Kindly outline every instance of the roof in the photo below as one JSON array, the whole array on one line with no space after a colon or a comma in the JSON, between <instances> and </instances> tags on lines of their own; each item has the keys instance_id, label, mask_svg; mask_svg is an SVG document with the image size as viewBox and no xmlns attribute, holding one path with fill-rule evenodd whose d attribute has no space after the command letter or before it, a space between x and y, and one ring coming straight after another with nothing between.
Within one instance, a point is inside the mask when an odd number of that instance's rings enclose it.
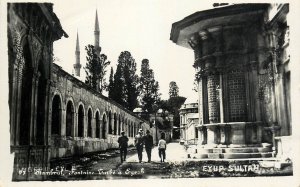
<instances>
[{"instance_id":1,"label":"roof","mask_svg":"<svg viewBox=\"0 0 300 187\"><path fill-rule=\"evenodd\" d=\"M170 36L170 40L177 44L187 48L191 48L188 43L187 38L190 38L193 34L209 27L213 27L217 25L226 25L233 22L238 22L242 23L246 21L258 21L256 15L265 11L271 4L258 4L251 3L253 4L238 4L210 9L202 11L194 12L196 13L190 15L179 21L172 24L172 27ZM242 17L236 15L243 15Z\"/></svg>"}]
</instances>

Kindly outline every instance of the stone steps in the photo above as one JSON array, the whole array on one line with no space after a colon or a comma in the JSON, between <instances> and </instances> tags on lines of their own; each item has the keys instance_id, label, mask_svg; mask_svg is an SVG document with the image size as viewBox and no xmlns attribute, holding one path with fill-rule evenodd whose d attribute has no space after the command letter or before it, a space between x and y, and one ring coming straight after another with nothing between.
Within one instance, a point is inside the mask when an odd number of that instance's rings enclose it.
<instances>
[{"instance_id":1,"label":"stone steps","mask_svg":"<svg viewBox=\"0 0 300 187\"><path fill-rule=\"evenodd\" d=\"M255 158L269 158L273 156L271 147L245 147L241 148L204 148L198 149L193 153L188 154L188 158L205 159L234 159Z\"/></svg>"}]
</instances>

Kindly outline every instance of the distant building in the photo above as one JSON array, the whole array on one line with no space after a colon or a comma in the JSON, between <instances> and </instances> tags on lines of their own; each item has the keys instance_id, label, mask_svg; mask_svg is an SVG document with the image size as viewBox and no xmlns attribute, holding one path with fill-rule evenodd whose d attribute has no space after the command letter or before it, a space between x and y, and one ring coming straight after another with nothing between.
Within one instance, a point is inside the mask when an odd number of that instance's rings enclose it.
<instances>
[{"instance_id":1,"label":"distant building","mask_svg":"<svg viewBox=\"0 0 300 187\"><path fill-rule=\"evenodd\" d=\"M194 50L195 60L191 63L197 71L195 77L198 83L199 103L199 118L198 131L199 135L198 152L198 158L215 158L268 157L275 155L279 158L289 155L291 140L291 128L290 85L289 29L289 4L235 4L197 12L172 25L171 40L178 45ZM229 148L240 148L240 151L248 154L233 153Z\"/></svg>"},{"instance_id":2,"label":"distant building","mask_svg":"<svg viewBox=\"0 0 300 187\"><path fill-rule=\"evenodd\" d=\"M180 118L180 137L181 141L183 141L187 144L196 144L198 140L198 131L197 127L199 123L198 103L199 102L194 102L190 103L188 98L179 110Z\"/></svg>"}]
</instances>

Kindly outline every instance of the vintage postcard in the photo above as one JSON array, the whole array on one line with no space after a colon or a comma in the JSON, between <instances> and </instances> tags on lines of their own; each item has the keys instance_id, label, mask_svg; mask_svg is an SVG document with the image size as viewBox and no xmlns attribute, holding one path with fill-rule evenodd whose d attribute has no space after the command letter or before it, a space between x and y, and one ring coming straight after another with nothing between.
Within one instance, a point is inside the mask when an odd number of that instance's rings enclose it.
<instances>
[{"instance_id":1,"label":"vintage postcard","mask_svg":"<svg viewBox=\"0 0 300 187\"><path fill-rule=\"evenodd\" d=\"M86 1L69 0L40 2L1 1L1 41L1 48L4 54L2 70L5 84L3 103L6 117L3 133L3 154L7 161L1 168L1 174L5 174L3 185L29 184L36 181L59 185L77 184L82 181L99 185L108 180L117 183L143 181L149 186L151 181L162 182L179 181L183 186L188 181L203 181L206 186L219 184L234 185L230 180L238 180L248 186L254 180L266 185L284 185L288 180L291 186L299 186L297 167L299 147L299 135L296 121L298 96L297 36L299 4L294 2L212 2L167 0L159 1L96 0Z\"/></svg>"}]
</instances>

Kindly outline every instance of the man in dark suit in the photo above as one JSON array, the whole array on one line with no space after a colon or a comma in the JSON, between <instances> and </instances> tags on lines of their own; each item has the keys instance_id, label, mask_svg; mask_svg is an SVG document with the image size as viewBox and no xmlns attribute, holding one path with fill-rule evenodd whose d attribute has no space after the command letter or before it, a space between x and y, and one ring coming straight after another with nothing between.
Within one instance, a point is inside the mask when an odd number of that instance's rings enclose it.
<instances>
[{"instance_id":1,"label":"man in dark suit","mask_svg":"<svg viewBox=\"0 0 300 187\"><path fill-rule=\"evenodd\" d=\"M150 134L150 131L148 130L147 129L146 134L144 137L144 142L147 155L148 159L148 162L151 162L151 153L153 146L153 138Z\"/></svg>"},{"instance_id":2,"label":"man in dark suit","mask_svg":"<svg viewBox=\"0 0 300 187\"><path fill-rule=\"evenodd\" d=\"M121 163L124 161L126 161L127 152L128 142L128 138L129 137L125 136L125 132L123 131L122 130L121 135L118 139L119 147L120 151Z\"/></svg>"}]
</instances>

